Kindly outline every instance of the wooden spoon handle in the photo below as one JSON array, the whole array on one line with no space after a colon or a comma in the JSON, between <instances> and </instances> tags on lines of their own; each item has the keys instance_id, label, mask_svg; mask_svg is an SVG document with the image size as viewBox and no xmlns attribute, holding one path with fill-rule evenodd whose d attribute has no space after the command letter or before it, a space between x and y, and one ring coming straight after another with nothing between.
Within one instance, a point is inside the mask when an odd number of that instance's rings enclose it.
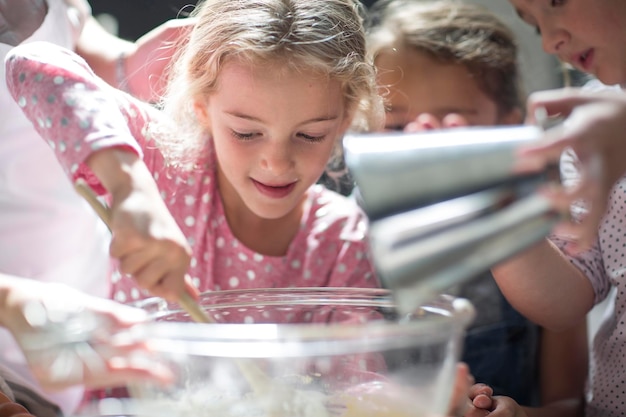
<instances>
[{"instance_id":1,"label":"wooden spoon handle","mask_svg":"<svg viewBox=\"0 0 626 417\"><path fill-rule=\"evenodd\" d=\"M183 309L188 313L192 320L198 323L215 323L211 316L208 315L201 307L191 296L189 293L185 292L179 298L178 302Z\"/></svg>"},{"instance_id":2,"label":"wooden spoon handle","mask_svg":"<svg viewBox=\"0 0 626 417\"><path fill-rule=\"evenodd\" d=\"M97 196L85 181L79 178L74 184L75 190L87 201L107 227L111 230L111 213L109 208L103 202L99 200Z\"/></svg>"},{"instance_id":3,"label":"wooden spoon handle","mask_svg":"<svg viewBox=\"0 0 626 417\"><path fill-rule=\"evenodd\" d=\"M102 202L98 198L93 191L85 181L79 178L74 185L76 190L90 205L111 231L111 223L112 219L110 209ZM180 297L178 301L180 305L189 315L195 322L204 323L215 323L213 321L193 298L191 295L185 292Z\"/></svg>"},{"instance_id":4,"label":"wooden spoon handle","mask_svg":"<svg viewBox=\"0 0 626 417\"><path fill-rule=\"evenodd\" d=\"M235 359L236 362L241 372L252 388L255 393L261 395L266 393L270 386L271 380L262 370L250 362ZM91 206L111 231L111 210L104 203L100 201L92 190L85 181L79 179L74 184L76 190ZM182 309L189 314L193 321L200 323L216 323L201 307L189 293L185 292L180 297L178 302Z\"/></svg>"}]
</instances>

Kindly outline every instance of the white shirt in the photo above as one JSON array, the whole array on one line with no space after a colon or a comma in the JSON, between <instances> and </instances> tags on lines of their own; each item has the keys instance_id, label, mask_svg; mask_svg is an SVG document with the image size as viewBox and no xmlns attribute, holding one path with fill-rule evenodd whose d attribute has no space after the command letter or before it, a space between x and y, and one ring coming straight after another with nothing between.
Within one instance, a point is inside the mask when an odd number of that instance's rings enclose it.
<instances>
[{"instance_id":1,"label":"white shirt","mask_svg":"<svg viewBox=\"0 0 626 417\"><path fill-rule=\"evenodd\" d=\"M108 277L110 265L108 255L109 234L106 228L85 202L76 194L49 146L37 133L9 94L5 85L0 92L0 273L46 281L62 282L94 295L110 297ZM25 41L45 40L73 50L82 24L78 10L69 6L62 0L48 0L48 13L39 29ZM37 386L26 365L20 350L6 330L0 328L0 361L22 377L36 390ZM77 388L52 395L41 393L51 401L56 403L69 415L82 396L82 389ZM0 44L0 50L3 60L10 49L10 45ZM5 66L1 65L2 84L5 84Z\"/></svg>"}]
</instances>

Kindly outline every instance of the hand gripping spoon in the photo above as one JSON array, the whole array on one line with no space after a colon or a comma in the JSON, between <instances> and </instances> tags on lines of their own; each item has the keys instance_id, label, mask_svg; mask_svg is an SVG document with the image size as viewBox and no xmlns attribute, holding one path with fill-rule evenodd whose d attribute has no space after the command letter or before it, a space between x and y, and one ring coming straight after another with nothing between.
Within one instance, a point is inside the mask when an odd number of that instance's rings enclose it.
<instances>
[{"instance_id":1,"label":"hand gripping spoon","mask_svg":"<svg viewBox=\"0 0 626 417\"><path fill-rule=\"evenodd\" d=\"M253 364L241 360L237 360L237 364L241 372L253 390L257 394L266 394L271 388L271 382L269 377L260 369ZM79 179L75 183L75 189L91 206L111 231L111 211L104 203L99 200L88 185L84 181ZM196 323L216 323L200 306L189 293L184 292L177 301L179 304L189 315Z\"/></svg>"},{"instance_id":2,"label":"hand gripping spoon","mask_svg":"<svg viewBox=\"0 0 626 417\"><path fill-rule=\"evenodd\" d=\"M315 409L318 417L335 417L344 413L346 406L343 402L329 401L325 394L315 395L310 391L298 390L273 380L255 364L244 359L234 359L239 370L257 397L261 399L270 398L268 402L263 403L269 417L291 417L289 410L295 407L299 409L304 408L308 410ZM88 185L82 180L77 180L75 184L75 189L90 205L111 231L111 213L109 208L99 200ZM196 323L216 323L188 293L183 293L177 301Z\"/></svg>"}]
</instances>

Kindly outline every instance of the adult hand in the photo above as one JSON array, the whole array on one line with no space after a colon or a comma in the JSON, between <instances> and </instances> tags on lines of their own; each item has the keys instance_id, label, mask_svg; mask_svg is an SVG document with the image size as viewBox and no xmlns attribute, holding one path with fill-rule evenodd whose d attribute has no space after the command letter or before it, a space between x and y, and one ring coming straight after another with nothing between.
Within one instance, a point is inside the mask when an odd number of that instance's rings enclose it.
<instances>
[{"instance_id":1,"label":"adult hand","mask_svg":"<svg viewBox=\"0 0 626 417\"><path fill-rule=\"evenodd\" d=\"M572 236L577 242L577 249L572 245L573 250L582 250L589 247L596 238L598 226L605 212L612 187L626 172L626 93L613 91L599 92L586 92L579 89L563 89L535 93L529 98L528 105L529 122L534 122L533 117L537 108L544 108L549 116L567 117L562 125L548 130L543 141L537 145L521 149L518 167L521 171L536 169L558 161L564 150L570 148L576 155L581 165L581 182L573 188L553 187L545 191L552 201L555 208L564 212L568 212L572 203L581 200L587 205L588 213L580 223L570 222L559 227L559 232Z\"/></svg>"},{"instance_id":2,"label":"adult hand","mask_svg":"<svg viewBox=\"0 0 626 417\"><path fill-rule=\"evenodd\" d=\"M0 324L10 331L20 346L34 374L45 389L59 389L79 384L94 388L125 385L131 381L150 380L164 384L171 381L173 376L170 370L150 359L149 352L143 343L135 341L124 332L132 326L145 321L147 317L144 311L101 298L88 295L63 284L39 282L27 279L0 275Z\"/></svg>"}]
</instances>

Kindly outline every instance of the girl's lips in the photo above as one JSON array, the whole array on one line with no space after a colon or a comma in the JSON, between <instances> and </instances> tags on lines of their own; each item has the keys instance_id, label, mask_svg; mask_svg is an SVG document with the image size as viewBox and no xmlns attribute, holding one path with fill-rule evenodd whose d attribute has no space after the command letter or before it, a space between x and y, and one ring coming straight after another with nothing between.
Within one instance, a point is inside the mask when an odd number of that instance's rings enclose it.
<instances>
[{"instance_id":1,"label":"girl's lips","mask_svg":"<svg viewBox=\"0 0 626 417\"><path fill-rule=\"evenodd\" d=\"M296 182L278 186L274 186L268 185L252 179L252 181L256 188L264 195L271 198L278 199L283 198L290 194L293 189L295 188Z\"/></svg>"}]
</instances>

